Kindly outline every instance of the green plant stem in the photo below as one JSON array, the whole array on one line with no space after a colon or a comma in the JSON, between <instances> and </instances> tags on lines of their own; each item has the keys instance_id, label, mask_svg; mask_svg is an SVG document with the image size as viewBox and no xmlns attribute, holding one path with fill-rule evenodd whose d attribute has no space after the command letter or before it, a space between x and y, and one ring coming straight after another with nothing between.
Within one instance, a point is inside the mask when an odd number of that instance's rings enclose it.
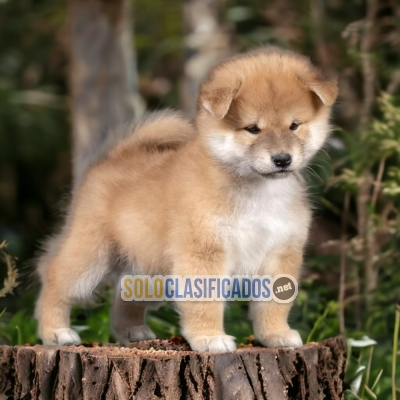
<instances>
[{"instance_id":1,"label":"green plant stem","mask_svg":"<svg viewBox=\"0 0 400 400\"><path fill-rule=\"evenodd\" d=\"M372 359L373 354L374 346L371 346L369 354L368 363L366 369L364 380L364 385L362 385L362 387L360 397L363 398L364 398L364 394L366 389L368 390L369 389L368 384L369 386L370 373L371 369Z\"/></svg>"},{"instance_id":2,"label":"green plant stem","mask_svg":"<svg viewBox=\"0 0 400 400\"><path fill-rule=\"evenodd\" d=\"M318 318L306 340L307 343L311 342L313 335L320 324L327 316L329 311L329 304L328 304L323 314Z\"/></svg>"},{"instance_id":3,"label":"green plant stem","mask_svg":"<svg viewBox=\"0 0 400 400\"><path fill-rule=\"evenodd\" d=\"M339 308L339 317L340 333L345 335L345 325L344 304L346 288L346 284L347 254L347 230L349 210L350 196L350 192L346 191L344 199L344 204L342 213L341 224L341 233L340 254L341 252L340 261L340 273L339 294L338 298Z\"/></svg>"},{"instance_id":4,"label":"green plant stem","mask_svg":"<svg viewBox=\"0 0 400 400\"><path fill-rule=\"evenodd\" d=\"M397 360L398 342L398 338L400 322L400 306L398 305L396 309L395 320L395 325L393 343L392 367L392 400L396 400L397 397L396 392L396 368Z\"/></svg>"}]
</instances>

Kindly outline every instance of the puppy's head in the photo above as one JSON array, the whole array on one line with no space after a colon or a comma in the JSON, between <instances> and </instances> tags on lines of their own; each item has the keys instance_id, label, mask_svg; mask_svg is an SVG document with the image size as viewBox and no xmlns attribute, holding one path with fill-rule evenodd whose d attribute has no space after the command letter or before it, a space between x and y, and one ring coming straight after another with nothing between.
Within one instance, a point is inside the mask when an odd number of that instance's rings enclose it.
<instances>
[{"instance_id":1,"label":"puppy's head","mask_svg":"<svg viewBox=\"0 0 400 400\"><path fill-rule=\"evenodd\" d=\"M283 177L294 171L301 169L323 145L329 132L329 119L330 109L337 96L337 80L333 78L326 78L306 57L274 47L245 54L217 66L211 73L208 80L201 86L196 123L214 157L238 174L244 176L257 174L266 177Z\"/></svg>"}]
</instances>

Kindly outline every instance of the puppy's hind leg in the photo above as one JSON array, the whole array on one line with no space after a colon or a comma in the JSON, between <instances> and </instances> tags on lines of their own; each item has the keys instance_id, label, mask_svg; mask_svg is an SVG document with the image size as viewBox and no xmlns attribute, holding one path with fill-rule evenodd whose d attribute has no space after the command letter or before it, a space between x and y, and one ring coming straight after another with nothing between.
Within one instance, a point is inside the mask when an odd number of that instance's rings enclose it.
<instances>
[{"instance_id":1,"label":"puppy's hind leg","mask_svg":"<svg viewBox=\"0 0 400 400\"><path fill-rule=\"evenodd\" d=\"M121 297L121 279L123 275L122 274L115 283L115 289L112 313L112 331L118 342L125 345L135 341L150 340L157 338L152 331L145 323L146 311L149 308L155 309L161 304L157 302L124 301Z\"/></svg>"},{"instance_id":2,"label":"puppy's hind leg","mask_svg":"<svg viewBox=\"0 0 400 400\"><path fill-rule=\"evenodd\" d=\"M50 241L46 252L39 261L39 272L42 283L42 289L36 305L36 316L39 322L39 334L44 344L56 344L60 345L75 344L80 343L80 338L70 327L70 312L73 305L90 298L93 290L101 281L108 270L108 253L105 241L100 237L98 232L88 232L87 227L72 226L67 234L62 234Z\"/></svg>"}]
</instances>

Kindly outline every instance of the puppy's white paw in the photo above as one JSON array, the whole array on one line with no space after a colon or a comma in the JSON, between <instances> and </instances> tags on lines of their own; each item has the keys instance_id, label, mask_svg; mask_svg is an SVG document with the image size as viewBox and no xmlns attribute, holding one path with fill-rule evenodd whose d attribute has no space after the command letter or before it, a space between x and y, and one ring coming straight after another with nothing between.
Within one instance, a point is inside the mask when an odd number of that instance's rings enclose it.
<instances>
[{"instance_id":1,"label":"puppy's white paw","mask_svg":"<svg viewBox=\"0 0 400 400\"><path fill-rule=\"evenodd\" d=\"M116 337L120 343L124 344L128 344L132 342L146 340L152 340L156 339L156 335L155 335L150 328L145 325L138 326L133 326L129 328L124 329L123 331L115 332Z\"/></svg>"},{"instance_id":2,"label":"puppy's white paw","mask_svg":"<svg viewBox=\"0 0 400 400\"><path fill-rule=\"evenodd\" d=\"M188 340L193 351L210 352L216 353L223 352L232 352L236 350L236 345L233 337L228 335L214 335L210 336L202 336L194 337Z\"/></svg>"},{"instance_id":3,"label":"puppy's white paw","mask_svg":"<svg viewBox=\"0 0 400 400\"><path fill-rule=\"evenodd\" d=\"M295 330L288 330L284 331L263 335L263 337L256 337L264 346L273 348L280 347L290 347L294 348L301 347L303 343L299 333Z\"/></svg>"},{"instance_id":4,"label":"puppy's white paw","mask_svg":"<svg viewBox=\"0 0 400 400\"><path fill-rule=\"evenodd\" d=\"M156 339L156 336L149 327L145 325L140 325L142 326L135 326L128 329L127 332L128 339L131 341L152 340Z\"/></svg>"},{"instance_id":5,"label":"puppy's white paw","mask_svg":"<svg viewBox=\"0 0 400 400\"><path fill-rule=\"evenodd\" d=\"M49 340L43 339L43 343L49 345L76 345L80 344L80 338L78 334L76 332L69 328L60 328L53 331L53 338Z\"/></svg>"}]
</instances>

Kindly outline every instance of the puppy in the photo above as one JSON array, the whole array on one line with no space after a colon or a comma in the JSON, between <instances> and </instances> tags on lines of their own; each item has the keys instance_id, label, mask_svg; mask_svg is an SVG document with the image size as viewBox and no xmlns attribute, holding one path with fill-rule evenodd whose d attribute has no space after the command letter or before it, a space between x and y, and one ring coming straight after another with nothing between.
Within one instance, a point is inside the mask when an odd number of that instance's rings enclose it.
<instances>
[{"instance_id":1,"label":"puppy","mask_svg":"<svg viewBox=\"0 0 400 400\"><path fill-rule=\"evenodd\" d=\"M329 115L337 94L337 80L326 77L303 56L274 47L267 47L229 60L216 67L201 88L198 104L198 112L193 126L178 115L171 113L159 114L146 119L137 129L128 131L118 143L102 153L88 169L80 184L75 188L66 221L60 233L50 240L38 266L42 287L36 310L40 336L45 344L79 344L79 337L70 327L70 309L76 302L90 297L93 290L117 264L126 266L121 273L154 275L263 275L290 274L297 279L301 267L303 250L307 238L311 216L301 171L325 142L329 131ZM194 350L216 352L235 351L235 342L223 329L224 302L177 302L181 318L182 332ZM249 304L256 339L268 347L288 346L297 347L303 344L298 333L286 323L291 304L260 301ZM120 342L154 338L154 334L145 325L145 304L122 301L117 286L114 306L113 329Z\"/></svg>"}]
</instances>

